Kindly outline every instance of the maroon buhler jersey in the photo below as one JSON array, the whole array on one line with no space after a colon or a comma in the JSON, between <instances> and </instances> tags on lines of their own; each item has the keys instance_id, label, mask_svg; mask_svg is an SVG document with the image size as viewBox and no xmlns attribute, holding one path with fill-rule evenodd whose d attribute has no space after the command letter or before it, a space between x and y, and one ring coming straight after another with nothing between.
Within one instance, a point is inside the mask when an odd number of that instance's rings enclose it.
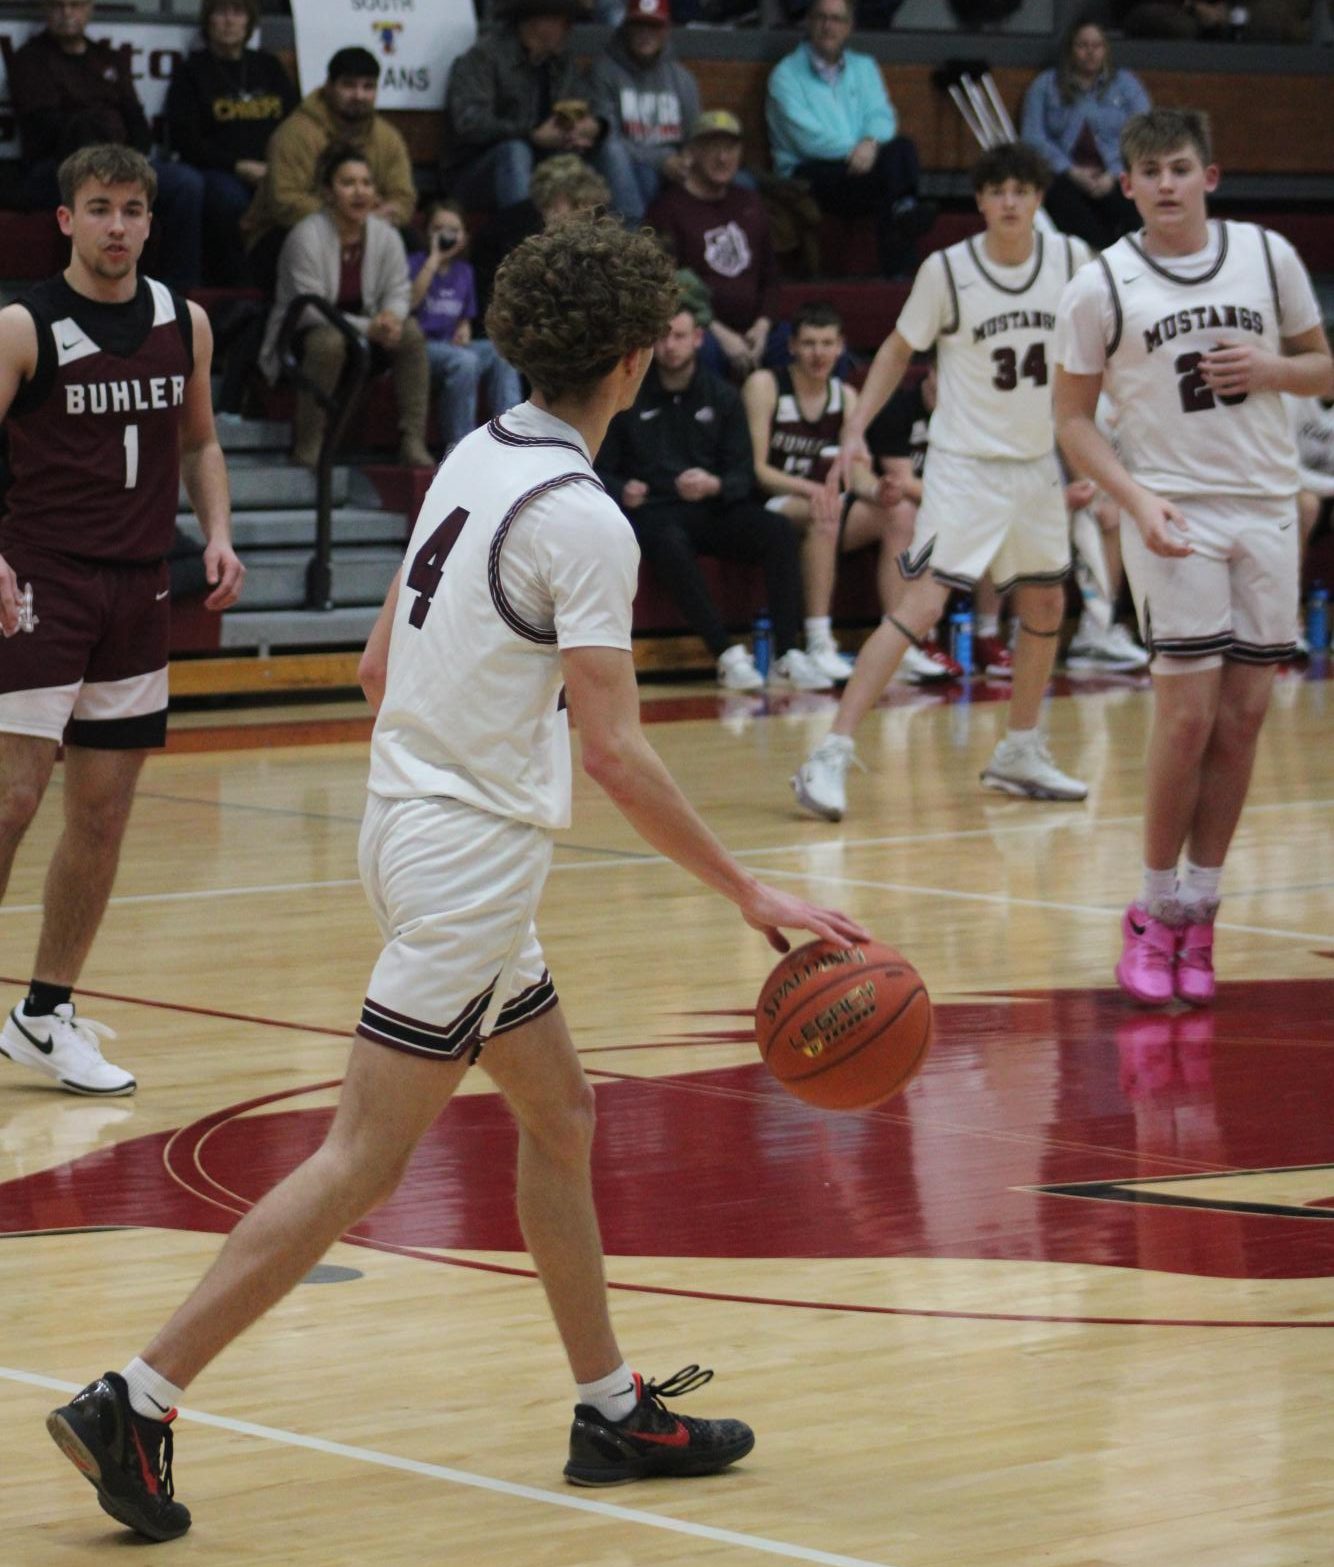
<instances>
[{"instance_id":1,"label":"maroon buhler jersey","mask_svg":"<svg viewBox=\"0 0 1334 1567\"><path fill-rule=\"evenodd\" d=\"M193 335L187 303L161 283L141 278L134 300L119 305L91 300L73 290L61 276L38 285L20 300L36 321L39 348L36 373L18 392L7 418L12 476L7 515L0 524L0 546L18 542L84 559L145 563L166 557L172 546L179 494L180 434L186 386L193 367Z\"/></svg>"},{"instance_id":2,"label":"maroon buhler jersey","mask_svg":"<svg viewBox=\"0 0 1334 1567\"><path fill-rule=\"evenodd\" d=\"M845 408L843 383L838 377L830 377L824 409L816 420L809 420L804 417L794 388L790 370L785 367L774 371L777 387L777 400L771 422L770 442L767 459L769 465L784 472L822 483L832 465L832 455L840 445Z\"/></svg>"}]
</instances>

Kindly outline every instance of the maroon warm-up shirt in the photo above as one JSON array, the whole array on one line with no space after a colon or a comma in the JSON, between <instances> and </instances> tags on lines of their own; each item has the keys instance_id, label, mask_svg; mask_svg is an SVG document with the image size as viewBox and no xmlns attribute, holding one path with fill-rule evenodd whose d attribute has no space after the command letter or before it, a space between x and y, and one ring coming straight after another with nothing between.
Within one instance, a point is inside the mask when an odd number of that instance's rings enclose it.
<instances>
[{"instance_id":1,"label":"maroon warm-up shirt","mask_svg":"<svg viewBox=\"0 0 1334 1567\"><path fill-rule=\"evenodd\" d=\"M778 273L765 210L758 193L732 186L721 201L709 201L693 196L681 186L668 185L647 212L646 222L667 237L680 266L694 270L710 289L715 316L734 331L745 332L761 314L773 321Z\"/></svg>"}]
</instances>

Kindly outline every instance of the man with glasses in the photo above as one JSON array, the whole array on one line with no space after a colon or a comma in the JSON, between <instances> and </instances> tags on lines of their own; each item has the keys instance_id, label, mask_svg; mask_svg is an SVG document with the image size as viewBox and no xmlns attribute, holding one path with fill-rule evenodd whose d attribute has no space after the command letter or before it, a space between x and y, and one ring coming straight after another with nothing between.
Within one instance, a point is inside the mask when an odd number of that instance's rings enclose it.
<instances>
[{"instance_id":1,"label":"man with glasses","mask_svg":"<svg viewBox=\"0 0 1334 1567\"><path fill-rule=\"evenodd\" d=\"M43 11L46 25L18 50L9 63L9 84L23 159L28 169L23 197L33 209L54 208L62 201L56 174L60 161L76 150L94 144L121 144L148 155L153 136L133 83L128 53L86 36L94 8L91 0L45 0ZM203 178L194 168L155 157L152 161L158 184L154 218L161 240L154 274L180 290L200 283Z\"/></svg>"},{"instance_id":2,"label":"man with glasses","mask_svg":"<svg viewBox=\"0 0 1334 1567\"><path fill-rule=\"evenodd\" d=\"M779 176L806 181L821 209L846 217L874 216L880 268L886 276L910 275L915 268L914 240L930 228L937 212L933 204L918 200L919 166L915 143L897 132L896 116L875 58L847 48L853 24L851 0L815 0L807 14L807 39L775 67L768 82L766 114L774 166Z\"/></svg>"}]
</instances>

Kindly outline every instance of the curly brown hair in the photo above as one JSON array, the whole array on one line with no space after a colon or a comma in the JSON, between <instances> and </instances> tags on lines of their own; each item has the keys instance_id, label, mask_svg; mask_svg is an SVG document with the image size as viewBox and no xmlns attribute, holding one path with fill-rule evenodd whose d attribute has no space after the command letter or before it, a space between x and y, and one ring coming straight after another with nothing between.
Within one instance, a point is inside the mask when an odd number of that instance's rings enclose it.
<instances>
[{"instance_id":1,"label":"curly brown hair","mask_svg":"<svg viewBox=\"0 0 1334 1567\"><path fill-rule=\"evenodd\" d=\"M656 238L646 231L629 232L609 217L576 217L523 241L498 268L485 327L498 352L525 375L546 401L588 393L627 353L653 345L680 306L674 265Z\"/></svg>"}]
</instances>

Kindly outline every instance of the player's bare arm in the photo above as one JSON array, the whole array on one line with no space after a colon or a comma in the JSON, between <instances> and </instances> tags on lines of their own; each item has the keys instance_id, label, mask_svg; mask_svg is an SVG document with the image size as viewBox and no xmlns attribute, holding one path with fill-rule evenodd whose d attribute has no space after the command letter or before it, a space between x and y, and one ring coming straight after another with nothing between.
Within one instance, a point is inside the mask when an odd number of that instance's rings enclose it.
<instances>
[{"instance_id":1,"label":"player's bare arm","mask_svg":"<svg viewBox=\"0 0 1334 1567\"><path fill-rule=\"evenodd\" d=\"M700 819L644 736L639 721L639 696L630 653L616 648L588 647L563 650L561 659L568 705L581 737L583 770L600 786L645 841L738 906L743 918L781 952L790 947L780 928L802 929L841 945L869 939L865 929L846 916L765 886L741 867Z\"/></svg>"},{"instance_id":2,"label":"player's bare arm","mask_svg":"<svg viewBox=\"0 0 1334 1567\"><path fill-rule=\"evenodd\" d=\"M865 430L900 384L911 360L913 348L898 331L893 330L877 351L854 411L846 423L838 457L832 466L827 482L831 489L851 488L853 470L857 465L870 466L870 454L865 441Z\"/></svg>"},{"instance_id":3,"label":"player's bare arm","mask_svg":"<svg viewBox=\"0 0 1334 1567\"><path fill-rule=\"evenodd\" d=\"M189 304L193 329L194 367L186 388L180 441L182 479L205 536L204 564L207 582L213 590L205 601L205 607L216 612L228 608L239 599L245 568L232 549L229 492L225 461L215 430L210 387L212 336L208 318L199 305Z\"/></svg>"},{"instance_id":4,"label":"player's bare arm","mask_svg":"<svg viewBox=\"0 0 1334 1567\"><path fill-rule=\"evenodd\" d=\"M809 501L819 487L812 481L797 475L787 473L768 462L771 424L778 400L777 381L772 371L761 369L752 373L743 385L742 394L751 440L756 481L767 496L790 495Z\"/></svg>"},{"instance_id":5,"label":"player's bare arm","mask_svg":"<svg viewBox=\"0 0 1334 1567\"><path fill-rule=\"evenodd\" d=\"M369 704L374 712L378 713L383 701L387 678L388 651L402 574L401 569L395 574L358 665L357 678Z\"/></svg>"},{"instance_id":6,"label":"player's bare arm","mask_svg":"<svg viewBox=\"0 0 1334 1567\"><path fill-rule=\"evenodd\" d=\"M1282 339L1282 354L1276 354L1249 342L1224 344L1201 357L1199 369L1207 385L1220 396L1241 395L1254 391L1286 392L1298 396L1329 397L1334 394L1334 360L1323 328L1318 324L1303 333Z\"/></svg>"},{"instance_id":7,"label":"player's bare arm","mask_svg":"<svg viewBox=\"0 0 1334 1567\"><path fill-rule=\"evenodd\" d=\"M901 497L882 484L875 474L868 454L868 462L864 465L859 464L853 469L848 485L849 490L859 499L878 505L891 506ZM845 383L843 388L844 412L839 441L845 440L861 405L861 396L857 389Z\"/></svg>"},{"instance_id":8,"label":"player's bare arm","mask_svg":"<svg viewBox=\"0 0 1334 1567\"><path fill-rule=\"evenodd\" d=\"M28 310L20 306L11 306L0 311L0 423L4 419L23 382L35 372L38 348L35 324ZM15 573L0 555L0 633L7 637L17 632L19 621L19 591Z\"/></svg>"},{"instance_id":9,"label":"player's bare arm","mask_svg":"<svg viewBox=\"0 0 1334 1567\"><path fill-rule=\"evenodd\" d=\"M1053 381L1053 419L1058 443L1072 471L1094 482L1134 519L1150 551L1163 556L1184 556L1193 552L1186 536L1186 521L1176 506L1137 483L1097 428L1094 417L1102 382L1101 374L1076 376L1057 364Z\"/></svg>"}]
</instances>

